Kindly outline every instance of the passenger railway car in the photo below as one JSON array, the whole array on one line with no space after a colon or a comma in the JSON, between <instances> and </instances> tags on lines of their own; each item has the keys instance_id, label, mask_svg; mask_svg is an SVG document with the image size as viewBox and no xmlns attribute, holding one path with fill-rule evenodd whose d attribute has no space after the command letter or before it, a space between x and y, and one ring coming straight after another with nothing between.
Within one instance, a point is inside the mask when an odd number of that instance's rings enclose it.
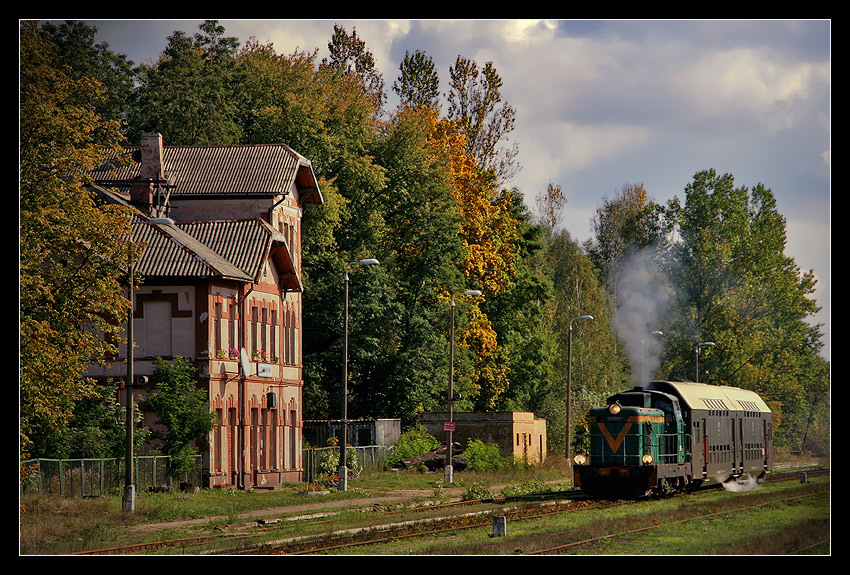
<instances>
[{"instance_id":1,"label":"passenger railway car","mask_svg":"<svg viewBox=\"0 0 850 575\"><path fill-rule=\"evenodd\" d=\"M574 484L593 497L640 497L686 491L704 484L733 481L745 476L761 480L772 468L772 430L771 411L757 393L739 388L686 382L653 381L608 398L607 406L592 409L589 414L589 453L575 456Z\"/></svg>"}]
</instances>

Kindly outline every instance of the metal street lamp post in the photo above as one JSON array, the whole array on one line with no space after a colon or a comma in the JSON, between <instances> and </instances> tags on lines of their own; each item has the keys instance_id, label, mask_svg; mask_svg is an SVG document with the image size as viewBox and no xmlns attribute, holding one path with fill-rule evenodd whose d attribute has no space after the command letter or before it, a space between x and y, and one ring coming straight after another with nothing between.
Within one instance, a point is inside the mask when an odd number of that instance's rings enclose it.
<instances>
[{"instance_id":1,"label":"metal street lamp post","mask_svg":"<svg viewBox=\"0 0 850 575\"><path fill-rule=\"evenodd\" d=\"M350 266L357 265L376 265L380 263L377 259L363 259L358 261L348 263L345 268L344 277L345 294L344 297L344 349L343 372L342 376L343 382L342 400L343 404L342 421L342 435L340 449L340 465L338 470L339 480L338 489L341 491L347 491L347 457L346 448L348 432L347 429L347 406L348 372L347 368L348 360L348 338L349 316L349 278L348 271Z\"/></svg>"},{"instance_id":2,"label":"metal street lamp post","mask_svg":"<svg viewBox=\"0 0 850 575\"><path fill-rule=\"evenodd\" d=\"M456 306L454 298L459 295L476 296L482 296L481 292L477 290L468 290L461 294L452 294L451 299L450 346L450 356L448 394L448 423L446 431L448 432L446 462L444 473L444 478L446 483L453 483L452 447L453 441L453 406L454 394L453 387L454 353L455 309Z\"/></svg>"},{"instance_id":3,"label":"metal street lamp post","mask_svg":"<svg viewBox=\"0 0 850 575\"><path fill-rule=\"evenodd\" d=\"M696 365L696 383L699 383L699 363L700 347L706 347L715 346L714 342L709 341L707 342L698 342L695 347Z\"/></svg>"},{"instance_id":4,"label":"metal street lamp post","mask_svg":"<svg viewBox=\"0 0 850 575\"><path fill-rule=\"evenodd\" d=\"M134 323L133 318L135 303L133 278L137 264L133 260L133 232L131 228L128 244L128 289L129 307L127 319L127 369L125 387L126 411L125 430L126 428L125 482L122 500L122 510L131 512L135 512L134 453L134 400L133 387L135 382L134 369ZM173 225L174 221L166 217L155 217L145 221L149 224L158 224Z\"/></svg>"},{"instance_id":5,"label":"metal street lamp post","mask_svg":"<svg viewBox=\"0 0 850 575\"><path fill-rule=\"evenodd\" d=\"M566 400L565 404L566 410L565 453L567 461L567 465L571 466L570 453L570 437L571 415L570 411L571 401L571 385L572 344L573 322L579 320L593 320L594 318L590 315L584 315L573 318L569 323L568 346L568 371Z\"/></svg>"},{"instance_id":6,"label":"metal street lamp post","mask_svg":"<svg viewBox=\"0 0 850 575\"><path fill-rule=\"evenodd\" d=\"M127 319L127 371L125 385L126 409L126 443L125 482L122 503L122 510L131 512L135 510L134 460L134 401L133 394L134 360L133 348L134 344L133 321L134 306L133 277L135 266L132 261L132 249L133 243L131 238L128 248L128 263L129 279L128 284L129 290L129 307Z\"/></svg>"}]
</instances>

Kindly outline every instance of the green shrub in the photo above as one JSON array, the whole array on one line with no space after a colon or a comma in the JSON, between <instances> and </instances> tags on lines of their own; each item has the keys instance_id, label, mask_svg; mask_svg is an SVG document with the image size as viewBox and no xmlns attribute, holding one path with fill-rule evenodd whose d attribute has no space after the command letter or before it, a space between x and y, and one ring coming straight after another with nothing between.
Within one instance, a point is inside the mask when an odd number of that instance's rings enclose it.
<instances>
[{"instance_id":1,"label":"green shrub","mask_svg":"<svg viewBox=\"0 0 850 575\"><path fill-rule=\"evenodd\" d=\"M474 482L463 495L463 499L467 501L481 500L492 499L493 495L489 487L480 482Z\"/></svg>"},{"instance_id":2,"label":"green shrub","mask_svg":"<svg viewBox=\"0 0 850 575\"><path fill-rule=\"evenodd\" d=\"M495 471L503 469L509 466L509 461L500 456L498 446L494 444L485 444L481 440L475 439L469 441L468 447L464 450L463 455L467 460L467 469L471 471Z\"/></svg>"},{"instance_id":3,"label":"green shrub","mask_svg":"<svg viewBox=\"0 0 850 575\"><path fill-rule=\"evenodd\" d=\"M428 434L422 426L417 427L402 433L394 445L387 459L387 464L390 468L395 467L403 460L408 459L424 454L440 445L440 442L434 437Z\"/></svg>"},{"instance_id":4,"label":"green shrub","mask_svg":"<svg viewBox=\"0 0 850 575\"><path fill-rule=\"evenodd\" d=\"M526 480L523 480L518 483L506 486L501 491L502 495L509 497L510 496L518 496L536 493L544 493L551 490L544 481L536 479L530 479Z\"/></svg>"},{"instance_id":5,"label":"green shrub","mask_svg":"<svg viewBox=\"0 0 850 575\"><path fill-rule=\"evenodd\" d=\"M340 463L340 457L339 452L332 450L327 450L321 454L318 464L318 469L321 476L334 476L338 471ZM346 452L346 466L349 472L356 477L362 472L363 468L359 461L357 450L349 447Z\"/></svg>"},{"instance_id":6,"label":"green shrub","mask_svg":"<svg viewBox=\"0 0 850 575\"><path fill-rule=\"evenodd\" d=\"M198 452L197 448L190 446L185 446L175 454L171 456L169 469L170 475L174 478L179 478L197 472L201 470L201 462L195 457Z\"/></svg>"}]
</instances>

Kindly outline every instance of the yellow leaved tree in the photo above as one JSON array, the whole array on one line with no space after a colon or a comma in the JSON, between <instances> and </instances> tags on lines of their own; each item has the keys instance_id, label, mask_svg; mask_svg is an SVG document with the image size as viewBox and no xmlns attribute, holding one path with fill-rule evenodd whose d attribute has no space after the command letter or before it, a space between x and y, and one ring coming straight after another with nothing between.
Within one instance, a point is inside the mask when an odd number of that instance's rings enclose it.
<instances>
[{"instance_id":1,"label":"yellow leaved tree","mask_svg":"<svg viewBox=\"0 0 850 575\"><path fill-rule=\"evenodd\" d=\"M494 173L482 169L466 150L465 135L458 122L433 118L432 149L450 173L452 194L461 222L462 260L454 263L466 278L466 289L477 289L483 293L485 299L495 297L512 287L518 253L518 240L517 221L510 211L511 199L507 192L498 190ZM466 324L457 333L457 345L468 350L474 357L471 373L457 374L459 388L466 390L478 410L493 409L498 397L508 389L509 358L505 347L499 344L492 323L483 310L480 298L470 298ZM452 295L448 287L444 295L448 299Z\"/></svg>"}]
</instances>

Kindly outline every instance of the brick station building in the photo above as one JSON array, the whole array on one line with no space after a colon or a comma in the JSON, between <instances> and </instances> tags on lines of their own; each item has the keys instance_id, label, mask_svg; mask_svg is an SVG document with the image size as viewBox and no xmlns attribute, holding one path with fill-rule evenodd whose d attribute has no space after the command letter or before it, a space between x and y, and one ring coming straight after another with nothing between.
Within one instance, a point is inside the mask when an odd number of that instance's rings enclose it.
<instances>
[{"instance_id":1,"label":"brick station building","mask_svg":"<svg viewBox=\"0 0 850 575\"><path fill-rule=\"evenodd\" d=\"M209 146L165 146L159 134L144 134L140 147L127 149L130 166L106 165L94 172L96 190L104 200L128 204L137 210L133 224L133 240L145 245L137 270L145 279L135 292L133 318L135 376L152 376L154 358L188 357L196 369L198 386L207 392L210 410L217 415L217 426L199 446L203 455L205 486L231 485L241 487L271 486L302 480L302 344L301 219L306 206L324 202L310 161L285 145ZM125 345L109 367L91 366L88 376L121 380L126 376L127 349ZM153 426L154 415L146 413L144 425ZM151 390L137 389L137 400Z\"/></svg>"}]
</instances>

